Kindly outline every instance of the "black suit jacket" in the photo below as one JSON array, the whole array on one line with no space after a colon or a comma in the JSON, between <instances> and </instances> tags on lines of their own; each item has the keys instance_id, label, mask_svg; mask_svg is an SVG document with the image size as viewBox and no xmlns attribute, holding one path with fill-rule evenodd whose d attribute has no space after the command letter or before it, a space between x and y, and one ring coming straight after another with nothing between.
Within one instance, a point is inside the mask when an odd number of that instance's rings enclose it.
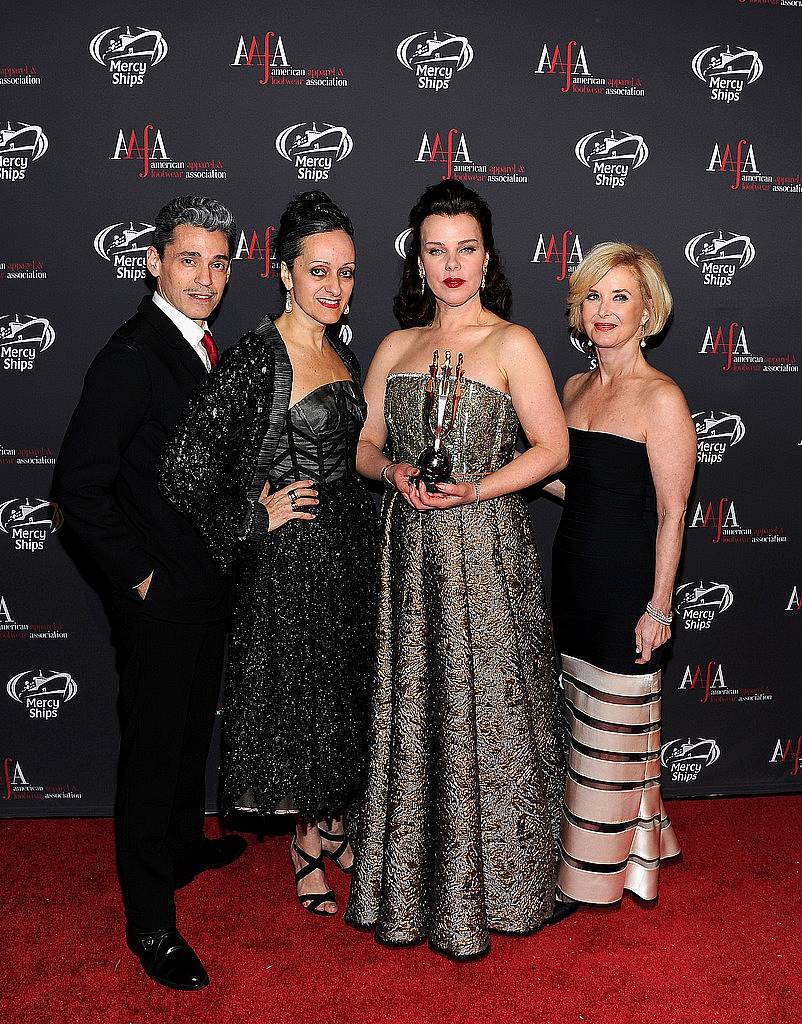
<instances>
[{"instance_id":1,"label":"black suit jacket","mask_svg":"<svg viewBox=\"0 0 802 1024\"><path fill-rule=\"evenodd\" d=\"M66 432L55 470L54 490L67 522L102 572L118 600L137 603L151 616L176 622L213 621L229 614L227 579L211 559L194 525L159 494L157 478L163 451L194 391L208 378L206 368L174 324L147 296L134 316L116 332L90 365L81 397ZM154 575L145 601L133 588L153 571Z\"/></svg>"}]
</instances>

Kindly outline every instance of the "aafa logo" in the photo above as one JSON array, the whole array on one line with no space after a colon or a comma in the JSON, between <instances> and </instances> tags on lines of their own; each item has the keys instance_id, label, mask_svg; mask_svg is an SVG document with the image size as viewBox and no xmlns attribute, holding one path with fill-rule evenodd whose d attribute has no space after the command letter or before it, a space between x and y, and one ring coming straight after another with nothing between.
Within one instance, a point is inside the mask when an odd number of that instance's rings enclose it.
<instances>
[{"instance_id":1,"label":"aafa logo","mask_svg":"<svg viewBox=\"0 0 802 1024\"><path fill-rule=\"evenodd\" d=\"M49 142L41 126L7 120L5 126L0 129L0 180L13 181L24 180L30 163L39 159L47 152Z\"/></svg>"},{"instance_id":2,"label":"aafa logo","mask_svg":"<svg viewBox=\"0 0 802 1024\"><path fill-rule=\"evenodd\" d=\"M686 666L682 679L678 688L682 690L689 690L698 692L700 703L708 703L712 697L714 702L720 702L724 695L732 695L737 697L737 691L728 689L725 681L723 665L713 660L709 660L706 665Z\"/></svg>"},{"instance_id":3,"label":"aafa logo","mask_svg":"<svg viewBox=\"0 0 802 1024\"><path fill-rule=\"evenodd\" d=\"M24 372L32 369L38 354L50 348L55 340L55 331L47 318L16 313L0 315L0 361L3 369L19 372Z\"/></svg>"},{"instance_id":4,"label":"aafa logo","mask_svg":"<svg viewBox=\"0 0 802 1024\"><path fill-rule=\"evenodd\" d=\"M465 134L456 128L451 128L442 137L439 131L432 134L431 139L428 132L424 132L415 162L441 163L445 164L443 178L454 178L455 163L461 165L460 169L469 169L465 166L472 163Z\"/></svg>"},{"instance_id":5,"label":"aafa logo","mask_svg":"<svg viewBox=\"0 0 802 1024\"><path fill-rule=\"evenodd\" d=\"M246 35L240 35L234 59L231 63L232 67L255 67L263 71L259 80L259 86L278 86L345 87L349 84L344 67L331 65L323 67L299 67L289 62L283 36L275 31L267 31L258 37L251 34L250 42L246 44Z\"/></svg>"},{"instance_id":6,"label":"aafa logo","mask_svg":"<svg viewBox=\"0 0 802 1024\"><path fill-rule=\"evenodd\" d=\"M279 261L273 256L271 240L277 230L272 224L265 228L253 229L249 231L242 229L232 257L235 260L255 261L262 266L260 277L264 279L270 277L279 277Z\"/></svg>"},{"instance_id":7,"label":"aafa logo","mask_svg":"<svg viewBox=\"0 0 802 1024\"><path fill-rule=\"evenodd\" d=\"M583 45L578 44L576 40L570 39L565 48L565 56L562 55L559 44L554 46L550 52L548 46L544 43L539 62L534 73L563 76L565 81L561 89L562 94L572 91L574 79L590 79L590 75Z\"/></svg>"},{"instance_id":8,"label":"aafa logo","mask_svg":"<svg viewBox=\"0 0 802 1024\"><path fill-rule=\"evenodd\" d=\"M575 234L572 229L566 229L560 234L552 233L549 237L540 232L531 263L537 263L558 264L560 270L555 280L564 281L570 270L580 263L583 257L579 233Z\"/></svg>"},{"instance_id":9,"label":"aafa logo","mask_svg":"<svg viewBox=\"0 0 802 1024\"><path fill-rule=\"evenodd\" d=\"M346 128L327 123L314 121L295 124L285 129L276 138L276 150L285 159L295 164L298 180L319 182L328 179L333 164L346 158L353 150L353 142Z\"/></svg>"},{"instance_id":10,"label":"aafa logo","mask_svg":"<svg viewBox=\"0 0 802 1024\"><path fill-rule=\"evenodd\" d=\"M726 611L732 606L734 599L732 591L727 584L701 581L684 583L675 592L675 608L688 630L702 630L710 628L715 617Z\"/></svg>"},{"instance_id":11,"label":"aafa logo","mask_svg":"<svg viewBox=\"0 0 802 1024\"><path fill-rule=\"evenodd\" d=\"M725 372L732 370L734 364L752 358L749 348L745 327L737 322L731 322L726 328L720 325L716 326L715 331L712 325L708 324L699 354L708 355L721 355L725 360L722 368Z\"/></svg>"},{"instance_id":12,"label":"aafa logo","mask_svg":"<svg viewBox=\"0 0 802 1024\"><path fill-rule=\"evenodd\" d=\"M743 420L737 414L724 412L707 411L692 414L697 434L697 459L700 464L714 464L722 462L725 451L741 442L746 432Z\"/></svg>"},{"instance_id":13,"label":"aafa logo","mask_svg":"<svg viewBox=\"0 0 802 1024\"><path fill-rule=\"evenodd\" d=\"M73 699L77 692L77 684L69 673L50 669L46 673L39 669L37 673L32 670L20 672L9 680L6 687L8 695L27 710L30 719L55 719L58 715L61 705Z\"/></svg>"},{"instance_id":14,"label":"aafa logo","mask_svg":"<svg viewBox=\"0 0 802 1024\"><path fill-rule=\"evenodd\" d=\"M707 168L707 172L716 172L735 175L734 180L730 187L733 191L742 187L742 181L749 181L760 177L760 172L757 167L753 145L746 139L740 139L732 148L728 142L722 148L718 141L715 142Z\"/></svg>"},{"instance_id":15,"label":"aafa logo","mask_svg":"<svg viewBox=\"0 0 802 1024\"><path fill-rule=\"evenodd\" d=\"M793 586L787 605L786 604L785 610L789 612L800 612L802 609L802 595L800 595L800 588L796 585Z\"/></svg>"},{"instance_id":16,"label":"aafa logo","mask_svg":"<svg viewBox=\"0 0 802 1024\"><path fill-rule=\"evenodd\" d=\"M0 532L10 537L16 550L33 551L42 551L48 536L58 530L63 523L63 516L56 503L40 498L14 498L0 504Z\"/></svg>"},{"instance_id":17,"label":"aafa logo","mask_svg":"<svg viewBox=\"0 0 802 1024\"><path fill-rule=\"evenodd\" d=\"M289 68L282 36L272 31L264 32L261 50L256 36L252 36L250 44L246 46L245 39L241 34L234 59L231 66L255 66L265 70L259 84L267 86L274 68Z\"/></svg>"},{"instance_id":18,"label":"aafa logo","mask_svg":"<svg viewBox=\"0 0 802 1024\"><path fill-rule=\"evenodd\" d=\"M748 536L749 530L741 531L738 521L734 500L723 496L715 506L711 500L704 509L701 501L698 501L688 528L699 528L710 529L712 534L712 542L718 544L724 538L737 535L742 532Z\"/></svg>"},{"instance_id":19,"label":"aafa logo","mask_svg":"<svg viewBox=\"0 0 802 1024\"><path fill-rule=\"evenodd\" d=\"M40 785L33 785L29 784L19 761L12 757L4 757L2 763L2 777L3 799L8 800L17 798L22 799L38 799L44 791L44 787Z\"/></svg>"},{"instance_id":20,"label":"aafa logo","mask_svg":"<svg viewBox=\"0 0 802 1024\"><path fill-rule=\"evenodd\" d=\"M610 132L598 131L587 134L578 141L575 147L575 154L580 163L592 169L595 186L606 186L612 189L623 187L631 170L641 166L648 158L649 150L642 136L624 131L611 130Z\"/></svg>"},{"instance_id":21,"label":"aafa logo","mask_svg":"<svg viewBox=\"0 0 802 1024\"><path fill-rule=\"evenodd\" d=\"M100 257L114 266L116 279L135 280L144 280L146 273L146 258L147 248L151 244L154 225L146 223L129 221L126 227L126 222L119 222L102 229L94 238L94 249Z\"/></svg>"},{"instance_id":22,"label":"aafa logo","mask_svg":"<svg viewBox=\"0 0 802 1024\"><path fill-rule=\"evenodd\" d=\"M452 34L434 31L430 34L426 32L412 34L399 43L396 52L397 57L401 64L416 75L419 89L440 91L448 89L455 72L461 71L472 62L474 55L473 49L466 37Z\"/></svg>"},{"instance_id":23,"label":"aafa logo","mask_svg":"<svg viewBox=\"0 0 802 1024\"><path fill-rule=\"evenodd\" d=\"M725 287L731 284L736 271L749 265L755 259L755 249L749 236L720 230L717 232L704 232L691 239L685 247L685 256L691 264L701 269L704 284Z\"/></svg>"},{"instance_id":24,"label":"aafa logo","mask_svg":"<svg viewBox=\"0 0 802 1024\"><path fill-rule=\"evenodd\" d=\"M676 782L689 782L697 779L701 771L715 763L720 757L720 748L715 740L702 738L673 739L661 747L661 765L670 770L672 780Z\"/></svg>"},{"instance_id":25,"label":"aafa logo","mask_svg":"<svg viewBox=\"0 0 802 1024\"><path fill-rule=\"evenodd\" d=\"M764 67L757 51L729 45L717 44L699 51L692 59L691 66L695 76L709 87L711 99L728 103L739 101L745 85L751 84L762 75Z\"/></svg>"},{"instance_id":26,"label":"aafa logo","mask_svg":"<svg viewBox=\"0 0 802 1024\"><path fill-rule=\"evenodd\" d=\"M110 72L112 84L130 87L141 85L149 67L159 64L166 56L168 49L167 44L160 31L142 27L119 26L100 31L89 44L89 52L93 59Z\"/></svg>"},{"instance_id":27,"label":"aafa logo","mask_svg":"<svg viewBox=\"0 0 802 1024\"><path fill-rule=\"evenodd\" d=\"M126 135L123 129L119 129L117 140L111 159L116 160L133 160L142 162L142 168L137 177L144 178L150 175L150 161L169 160L166 150L161 130L148 123L142 130L140 137L134 128Z\"/></svg>"},{"instance_id":28,"label":"aafa logo","mask_svg":"<svg viewBox=\"0 0 802 1024\"><path fill-rule=\"evenodd\" d=\"M768 763L787 765L788 771L791 776L798 776L800 769L800 761L802 757L802 734L795 739L789 738L783 742L782 738L778 738Z\"/></svg>"}]
</instances>

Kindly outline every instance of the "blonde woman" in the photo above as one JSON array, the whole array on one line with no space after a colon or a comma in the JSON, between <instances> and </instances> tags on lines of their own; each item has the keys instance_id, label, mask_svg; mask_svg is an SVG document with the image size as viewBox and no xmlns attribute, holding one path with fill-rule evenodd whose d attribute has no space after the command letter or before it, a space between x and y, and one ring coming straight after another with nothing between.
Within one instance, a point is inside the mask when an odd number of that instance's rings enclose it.
<instances>
[{"instance_id":1,"label":"blonde woman","mask_svg":"<svg viewBox=\"0 0 802 1024\"><path fill-rule=\"evenodd\" d=\"M573 272L567 303L571 328L585 336L595 349L597 368L571 377L564 387L563 402L570 435L570 463L547 489L565 502L554 546L552 606L558 650L561 654L570 740L569 768L561 828L561 862L557 881L560 900L607 905L619 901L626 889L645 899L656 899L660 861L680 852L660 794L660 661L671 635L672 593L682 544L686 505L696 462L696 432L683 395L674 380L650 366L645 357L646 339L663 331L673 304L660 264L647 249L611 241L596 246Z\"/></svg>"}]
</instances>

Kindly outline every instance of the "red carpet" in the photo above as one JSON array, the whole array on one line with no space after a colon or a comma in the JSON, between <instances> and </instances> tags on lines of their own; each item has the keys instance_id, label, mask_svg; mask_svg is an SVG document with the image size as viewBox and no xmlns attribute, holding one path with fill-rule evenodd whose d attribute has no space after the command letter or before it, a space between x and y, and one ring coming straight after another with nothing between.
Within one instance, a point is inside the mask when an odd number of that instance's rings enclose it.
<instances>
[{"instance_id":1,"label":"red carpet","mask_svg":"<svg viewBox=\"0 0 802 1024\"><path fill-rule=\"evenodd\" d=\"M495 1022L532 1024L796 1024L800 1019L798 971L798 890L800 798L787 797L671 802L669 809L684 850L684 860L663 870L659 906L648 909L627 897L619 910L578 913L560 925L525 939L495 937L492 955L478 962L457 965L422 947L390 951L337 919L326 921L309 916L295 901L284 836L253 844L232 868L205 874L178 895L179 925L207 966L213 985L197 993L174 993L149 981L124 945L113 863L111 824L107 819L0 822L3 861L0 1019L15 1024L231 1024L296 1021L300 1024L409 1024ZM328 873L341 902L346 896L347 879L332 868Z\"/></svg>"}]
</instances>

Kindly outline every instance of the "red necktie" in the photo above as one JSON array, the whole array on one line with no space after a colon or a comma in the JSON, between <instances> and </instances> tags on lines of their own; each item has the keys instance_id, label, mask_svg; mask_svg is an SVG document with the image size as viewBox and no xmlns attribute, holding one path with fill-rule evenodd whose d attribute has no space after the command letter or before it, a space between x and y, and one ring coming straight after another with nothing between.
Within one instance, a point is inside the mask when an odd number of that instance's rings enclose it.
<instances>
[{"instance_id":1,"label":"red necktie","mask_svg":"<svg viewBox=\"0 0 802 1024\"><path fill-rule=\"evenodd\" d=\"M219 359L217 347L209 331L207 329L202 337L201 342L209 358L211 367L214 368L218 363L218 359Z\"/></svg>"}]
</instances>

